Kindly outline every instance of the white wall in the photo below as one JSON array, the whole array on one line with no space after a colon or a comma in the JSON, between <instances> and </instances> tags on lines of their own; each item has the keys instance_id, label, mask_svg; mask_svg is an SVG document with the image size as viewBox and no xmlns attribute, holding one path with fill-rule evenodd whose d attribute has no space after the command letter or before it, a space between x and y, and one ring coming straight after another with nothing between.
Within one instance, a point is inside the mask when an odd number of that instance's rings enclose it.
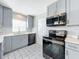
<instances>
[{"instance_id":1,"label":"white wall","mask_svg":"<svg viewBox=\"0 0 79 59\"><path fill-rule=\"evenodd\" d=\"M38 37L37 41L41 46L42 44L42 42L43 36L47 36L47 32L46 23L46 13L42 14L37 16L38 22Z\"/></svg>"},{"instance_id":2,"label":"white wall","mask_svg":"<svg viewBox=\"0 0 79 59\"><path fill-rule=\"evenodd\" d=\"M67 30L68 32L68 34L75 35L79 35L79 26L63 26L51 27L47 27L46 24L46 13L42 13L44 14L41 14L37 16L36 17L37 21L38 19L37 24L37 29L38 27L37 32L37 44L38 42L41 46L42 44L42 40L43 36L48 36L48 31L51 30Z\"/></svg>"},{"instance_id":3,"label":"white wall","mask_svg":"<svg viewBox=\"0 0 79 59\"><path fill-rule=\"evenodd\" d=\"M42 36L46 35L46 30L47 32L46 25L46 21L45 23L46 19L46 13L42 13L44 14L37 15L35 18L35 25L33 31L37 33L37 43L41 45L42 45Z\"/></svg>"}]
</instances>

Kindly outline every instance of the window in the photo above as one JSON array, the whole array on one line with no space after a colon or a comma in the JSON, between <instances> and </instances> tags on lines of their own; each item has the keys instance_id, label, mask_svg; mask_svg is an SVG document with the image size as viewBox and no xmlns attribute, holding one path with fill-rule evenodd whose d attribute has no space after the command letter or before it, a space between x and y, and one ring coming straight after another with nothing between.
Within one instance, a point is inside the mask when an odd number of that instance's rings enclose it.
<instances>
[{"instance_id":1,"label":"window","mask_svg":"<svg viewBox=\"0 0 79 59\"><path fill-rule=\"evenodd\" d=\"M12 23L13 21L13 32L24 31L26 31L26 21L17 19L13 19Z\"/></svg>"},{"instance_id":2,"label":"window","mask_svg":"<svg viewBox=\"0 0 79 59\"><path fill-rule=\"evenodd\" d=\"M14 13L13 22L12 20L13 24L13 32L24 31L26 31L26 27L27 23L26 25L25 17L16 13L15 15Z\"/></svg>"}]
</instances>

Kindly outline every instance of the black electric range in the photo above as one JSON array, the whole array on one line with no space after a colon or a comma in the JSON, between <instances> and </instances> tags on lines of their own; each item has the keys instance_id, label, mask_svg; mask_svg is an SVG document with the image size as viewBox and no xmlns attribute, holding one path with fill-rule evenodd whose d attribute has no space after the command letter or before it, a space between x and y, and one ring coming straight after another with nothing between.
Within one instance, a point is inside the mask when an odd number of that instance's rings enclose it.
<instances>
[{"instance_id":1,"label":"black electric range","mask_svg":"<svg viewBox=\"0 0 79 59\"><path fill-rule=\"evenodd\" d=\"M49 36L48 37L44 36L43 39L43 56L47 59L51 59L49 58L54 59L65 59L65 39L67 35L67 31L65 30L49 30ZM48 56L50 57L47 57Z\"/></svg>"}]
</instances>

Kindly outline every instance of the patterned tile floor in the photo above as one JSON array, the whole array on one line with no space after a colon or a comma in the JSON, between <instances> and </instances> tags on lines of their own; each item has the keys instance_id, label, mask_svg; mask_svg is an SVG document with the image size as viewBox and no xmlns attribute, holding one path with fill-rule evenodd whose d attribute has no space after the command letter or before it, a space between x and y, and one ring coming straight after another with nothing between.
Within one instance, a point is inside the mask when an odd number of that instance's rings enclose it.
<instances>
[{"instance_id":1,"label":"patterned tile floor","mask_svg":"<svg viewBox=\"0 0 79 59\"><path fill-rule=\"evenodd\" d=\"M42 47L41 46L37 44L33 44L33 45L26 47L25 47L21 49L19 49L13 52L9 53L5 55L4 54L4 59L44 59L43 56L42 51Z\"/></svg>"}]
</instances>

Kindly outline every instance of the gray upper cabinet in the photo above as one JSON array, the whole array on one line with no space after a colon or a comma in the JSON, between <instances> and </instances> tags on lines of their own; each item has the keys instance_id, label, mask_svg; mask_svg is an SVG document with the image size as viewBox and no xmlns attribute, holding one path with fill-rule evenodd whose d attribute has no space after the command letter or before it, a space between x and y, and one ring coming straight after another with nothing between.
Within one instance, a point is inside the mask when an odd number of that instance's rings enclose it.
<instances>
[{"instance_id":1,"label":"gray upper cabinet","mask_svg":"<svg viewBox=\"0 0 79 59\"><path fill-rule=\"evenodd\" d=\"M2 26L2 22L3 16L3 8L0 4L0 26Z\"/></svg>"},{"instance_id":2,"label":"gray upper cabinet","mask_svg":"<svg viewBox=\"0 0 79 59\"><path fill-rule=\"evenodd\" d=\"M32 29L34 24L34 16L32 16L28 15L27 18L27 27L28 29Z\"/></svg>"},{"instance_id":3,"label":"gray upper cabinet","mask_svg":"<svg viewBox=\"0 0 79 59\"><path fill-rule=\"evenodd\" d=\"M48 17L53 16L56 14L57 8L57 2L54 3L48 6L47 11L47 15Z\"/></svg>"},{"instance_id":4,"label":"gray upper cabinet","mask_svg":"<svg viewBox=\"0 0 79 59\"><path fill-rule=\"evenodd\" d=\"M66 0L58 0L57 3L57 13L61 13L66 12Z\"/></svg>"},{"instance_id":5,"label":"gray upper cabinet","mask_svg":"<svg viewBox=\"0 0 79 59\"><path fill-rule=\"evenodd\" d=\"M17 50L15 49L21 48L28 45L28 35L27 34L25 35L20 35L12 36L12 50Z\"/></svg>"},{"instance_id":6,"label":"gray upper cabinet","mask_svg":"<svg viewBox=\"0 0 79 59\"><path fill-rule=\"evenodd\" d=\"M71 11L78 11L79 9L79 7L77 7L79 4L79 0L70 0L70 5Z\"/></svg>"},{"instance_id":7,"label":"gray upper cabinet","mask_svg":"<svg viewBox=\"0 0 79 59\"><path fill-rule=\"evenodd\" d=\"M4 50L4 53L10 52L11 50L11 37L7 36L9 37L4 37L3 48L4 48L3 52Z\"/></svg>"},{"instance_id":8,"label":"gray upper cabinet","mask_svg":"<svg viewBox=\"0 0 79 59\"><path fill-rule=\"evenodd\" d=\"M66 12L66 0L59 0L57 1L52 4L48 6L47 11L47 15L48 17L53 16L57 15L55 14Z\"/></svg>"},{"instance_id":9,"label":"gray upper cabinet","mask_svg":"<svg viewBox=\"0 0 79 59\"><path fill-rule=\"evenodd\" d=\"M3 10L3 26L6 27L11 28L12 26L12 10L10 8L4 7Z\"/></svg>"},{"instance_id":10,"label":"gray upper cabinet","mask_svg":"<svg viewBox=\"0 0 79 59\"><path fill-rule=\"evenodd\" d=\"M68 25L79 25L79 7L77 7L79 4L79 0L67 0L67 15Z\"/></svg>"},{"instance_id":11,"label":"gray upper cabinet","mask_svg":"<svg viewBox=\"0 0 79 59\"><path fill-rule=\"evenodd\" d=\"M0 5L0 26L2 27L11 28L12 26L12 9L11 8Z\"/></svg>"}]
</instances>

